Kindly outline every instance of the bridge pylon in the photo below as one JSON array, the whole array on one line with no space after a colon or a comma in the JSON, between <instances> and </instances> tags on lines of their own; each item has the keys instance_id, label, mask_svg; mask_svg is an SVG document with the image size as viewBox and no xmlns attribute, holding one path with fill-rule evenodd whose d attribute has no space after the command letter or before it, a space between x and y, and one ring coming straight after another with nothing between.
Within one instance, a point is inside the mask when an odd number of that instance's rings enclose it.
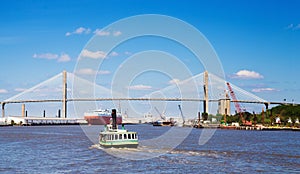
<instances>
[{"instance_id":1,"label":"bridge pylon","mask_svg":"<svg viewBox=\"0 0 300 174\"><path fill-rule=\"evenodd\" d=\"M62 100L62 118L67 118L67 72L65 70L61 73L63 73L63 83L62 87L63 85L62 89L63 93Z\"/></svg>"}]
</instances>

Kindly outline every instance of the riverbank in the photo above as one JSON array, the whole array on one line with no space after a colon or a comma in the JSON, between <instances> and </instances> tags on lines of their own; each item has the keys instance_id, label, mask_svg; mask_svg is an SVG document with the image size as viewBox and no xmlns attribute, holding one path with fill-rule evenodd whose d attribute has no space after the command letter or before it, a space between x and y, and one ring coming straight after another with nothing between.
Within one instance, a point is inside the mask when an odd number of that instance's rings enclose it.
<instances>
[{"instance_id":1,"label":"riverbank","mask_svg":"<svg viewBox=\"0 0 300 174\"><path fill-rule=\"evenodd\" d=\"M270 131L300 131L300 128L298 127L291 127L275 126L255 126L257 127L251 126L226 126L222 125L221 127L220 125L220 129L224 129L237 130L253 130Z\"/></svg>"}]
</instances>

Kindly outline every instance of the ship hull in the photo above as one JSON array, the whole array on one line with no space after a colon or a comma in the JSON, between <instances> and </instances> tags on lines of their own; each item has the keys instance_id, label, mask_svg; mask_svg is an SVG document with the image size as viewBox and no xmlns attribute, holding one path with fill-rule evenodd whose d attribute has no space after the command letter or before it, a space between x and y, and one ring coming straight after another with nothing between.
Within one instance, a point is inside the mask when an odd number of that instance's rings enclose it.
<instances>
[{"instance_id":1,"label":"ship hull","mask_svg":"<svg viewBox=\"0 0 300 174\"><path fill-rule=\"evenodd\" d=\"M89 123L87 124L94 125L105 125L110 124L111 116L84 116L84 119ZM122 117L117 117L117 124L122 124Z\"/></svg>"}]
</instances>

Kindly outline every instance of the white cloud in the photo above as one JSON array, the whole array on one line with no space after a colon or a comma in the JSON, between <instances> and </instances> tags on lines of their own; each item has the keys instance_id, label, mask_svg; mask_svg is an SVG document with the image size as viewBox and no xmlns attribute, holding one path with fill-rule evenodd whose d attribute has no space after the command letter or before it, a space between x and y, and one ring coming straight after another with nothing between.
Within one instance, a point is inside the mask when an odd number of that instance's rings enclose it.
<instances>
[{"instance_id":1,"label":"white cloud","mask_svg":"<svg viewBox=\"0 0 300 174\"><path fill-rule=\"evenodd\" d=\"M75 31L71 32L67 32L65 35L66 36L70 36L76 34L78 35L83 34L88 34L92 31L90 30L92 29L81 27L77 28Z\"/></svg>"},{"instance_id":2,"label":"white cloud","mask_svg":"<svg viewBox=\"0 0 300 174\"><path fill-rule=\"evenodd\" d=\"M99 36L109 36L111 35L115 37L119 36L123 33L120 31L115 31L113 32L109 31L105 31L102 29L96 29L93 33ZM69 37L68 36L74 35L89 34L91 33L91 29L90 28L80 27L75 30L71 32L67 32L66 31L65 36Z\"/></svg>"},{"instance_id":3,"label":"white cloud","mask_svg":"<svg viewBox=\"0 0 300 174\"><path fill-rule=\"evenodd\" d=\"M13 90L17 92L22 92L28 89L22 88L17 88Z\"/></svg>"},{"instance_id":4,"label":"white cloud","mask_svg":"<svg viewBox=\"0 0 300 174\"><path fill-rule=\"evenodd\" d=\"M151 86L143 85L136 85L132 86L129 86L128 89L135 90L150 90L153 88Z\"/></svg>"},{"instance_id":5,"label":"white cloud","mask_svg":"<svg viewBox=\"0 0 300 174\"><path fill-rule=\"evenodd\" d=\"M86 33L84 34L89 34L91 30L88 28L81 27L77 28L74 32L74 34L81 34Z\"/></svg>"},{"instance_id":6,"label":"white cloud","mask_svg":"<svg viewBox=\"0 0 300 174\"><path fill-rule=\"evenodd\" d=\"M294 24L293 23L289 24L286 28L285 26L285 29L290 30L299 30L300 28L300 23L298 24Z\"/></svg>"},{"instance_id":7,"label":"white cloud","mask_svg":"<svg viewBox=\"0 0 300 174\"><path fill-rule=\"evenodd\" d=\"M110 53L110 56L115 57L113 56L118 56L119 54L117 52L114 52Z\"/></svg>"},{"instance_id":8,"label":"white cloud","mask_svg":"<svg viewBox=\"0 0 300 174\"><path fill-rule=\"evenodd\" d=\"M4 94L9 92L5 89L0 89L0 94Z\"/></svg>"},{"instance_id":9,"label":"white cloud","mask_svg":"<svg viewBox=\"0 0 300 174\"><path fill-rule=\"evenodd\" d=\"M125 55L132 55L132 53L128 51L127 52L126 50Z\"/></svg>"},{"instance_id":10,"label":"white cloud","mask_svg":"<svg viewBox=\"0 0 300 174\"><path fill-rule=\"evenodd\" d=\"M113 36L120 36L122 34L121 31L115 31L113 34Z\"/></svg>"},{"instance_id":11,"label":"white cloud","mask_svg":"<svg viewBox=\"0 0 300 174\"><path fill-rule=\"evenodd\" d=\"M70 56L68 54L62 53L61 56L56 60L59 62L67 62L71 60Z\"/></svg>"},{"instance_id":12,"label":"white cloud","mask_svg":"<svg viewBox=\"0 0 300 174\"><path fill-rule=\"evenodd\" d=\"M57 59L58 57L58 55L56 54L51 53L47 53L37 54L35 53L33 56L33 58L48 59L49 60L53 59Z\"/></svg>"},{"instance_id":13,"label":"white cloud","mask_svg":"<svg viewBox=\"0 0 300 174\"><path fill-rule=\"evenodd\" d=\"M108 31L104 31L100 29L96 29L93 33L99 36L109 36L110 34L110 32Z\"/></svg>"},{"instance_id":14,"label":"white cloud","mask_svg":"<svg viewBox=\"0 0 300 174\"><path fill-rule=\"evenodd\" d=\"M180 80L178 79L173 79L168 82L170 84L176 84L180 83Z\"/></svg>"},{"instance_id":15,"label":"white cloud","mask_svg":"<svg viewBox=\"0 0 300 174\"><path fill-rule=\"evenodd\" d=\"M232 76L232 78L247 79L262 79L263 77L262 75L254 71L245 70L241 70L239 71Z\"/></svg>"},{"instance_id":16,"label":"white cloud","mask_svg":"<svg viewBox=\"0 0 300 174\"><path fill-rule=\"evenodd\" d=\"M35 54L37 53L33 54L33 58L45 59L50 60L57 60L57 62L67 62L71 60L70 56L68 54L62 53L61 54L61 55L50 53Z\"/></svg>"},{"instance_id":17,"label":"white cloud","mask_svg":"<svg viewBox=\"0 0 300 174\"><path fill-rule=\"evenodd\" d=\"M273 88L256 88L251 90L253 91L251 92L258 92L256 93L263 92L267 92L280 91Z\"/></svg>"},{"instance_id":18,"label":"white cloud","mask_svg":"<svg viewBox=\"0 0 300 174\"><path fill-rule=\"evenodd\" d=\"M96 29L93 33L99 36L110 36L111 35L116 37L121 35L123 33L120 31L116 31L112 32L108 31L105 31L101 29Z\"/></svg>"},{"instance_id":19,"label":"white cloud","mask_svg":"<svg viewBox=\"0 0 300 174\"><path fill-rule=\"evenodd\" d=\"M300 24L296 25L293 29L295 30L299 30L300 28Z\"/></svg>"},{"instance_id":20,"label":"white cloud","mask_svg":"<svg viewBox=\"0 0 300 174\"><path fill-rule=\"evenodd\" d=\"M69 36L73 34L69 32L68 31L65 35L65 36Z\"/></svg>"},{"instance_id":21,"label":"white cloud","mask_svg":"<svg viewBox=\"0 0 300 174\"><path fill-rule=\"evenodd\" d=\"M292 29L294 26L294 24L290 24L285 28L288 29Z\"/></svg>"},{"instance_id":22,"label":"white cloud","mask_svg":"<svg viewBox=\"0 0 300 174\"><path fill-rule=\"evenodd\" d=\"M98 74L103 75L110 74L110 71L105 70L101 70L99 71L88 68L82 68L84 69L80 69L77 73L77 74L84 75L94 75Z\"/></svg>"},{"instance_id":23,"label":"white cloud","mask_svg":"<svg viewBox=\"0 0 300 174\"><path fill-rule=\"evenodd\" d=\"M81 53L82 58L83 57L86 57L96 59L100 58L104 59L106 57L106 53L102 51L95 51L95 52L87 50L88 49L84 49Z\"/></svg>"},{"instance_id":24,"label":"white cloud","mask_svg":"<svg viewBox=\"0 0 300 174\"><path fill-rule=\"evenodd\" d=\"M79 69L77 72L77 74L86 75L94 75L98 72L97 71L89 68L85 68L83 69Z\"/></svg>"}]
</instances>

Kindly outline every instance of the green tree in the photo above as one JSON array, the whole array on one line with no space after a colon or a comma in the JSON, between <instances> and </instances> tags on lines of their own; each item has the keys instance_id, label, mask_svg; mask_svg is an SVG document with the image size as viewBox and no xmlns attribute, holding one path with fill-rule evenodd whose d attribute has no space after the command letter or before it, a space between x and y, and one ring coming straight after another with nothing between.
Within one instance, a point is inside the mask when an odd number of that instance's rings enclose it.
<instances>
[{"instance_id":1,"label":"green tree","mask_svg":"<svg viewBox=\"0 0 300 174\"><path fill-rule=\"evenodd\" d=\"M294 123L296 119L299 118L300 118L300 105L279 105L277 106L270 109L270 110L273 116L275 115L275 116L279 115L282 121L285 121L289 119L290 116L292 120Z\"/></svg>"}]
</instances>

